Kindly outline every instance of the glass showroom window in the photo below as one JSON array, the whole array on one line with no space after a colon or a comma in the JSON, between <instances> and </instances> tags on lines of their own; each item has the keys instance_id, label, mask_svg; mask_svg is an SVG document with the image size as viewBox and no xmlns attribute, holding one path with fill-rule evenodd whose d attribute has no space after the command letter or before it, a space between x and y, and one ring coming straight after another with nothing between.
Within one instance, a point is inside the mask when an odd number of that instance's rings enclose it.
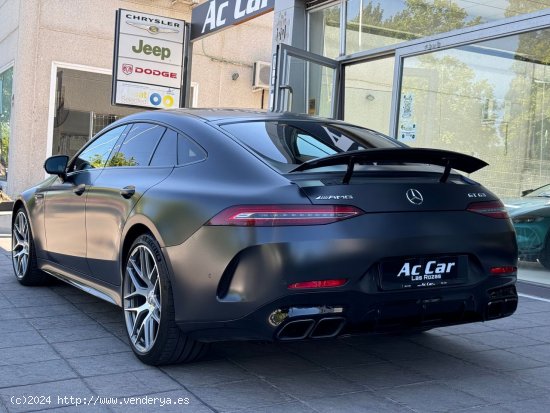
<instances>
[{"instance_id":1,"label":"glass showroom window","mask_svg":"<svg viewBox=\"0 0 550 413\"><path fill-rule=\"evenodd\" d=\"M309 41L308 51L331 58L337 58L340 54L340 26L341 4L336 5L313 11L309 13L309 31L308 35Z\"/></svg>"},{"instance_id":2,"label":"glass showroom window","mask_svg":"<svg viewBox=\"0 0 550 413\"><path fill-rule=\"evenodd\" d=\"M403 64L402 89L400 95L399 116L396 135L399 140L413 146L450 149L476 156L488 162L489 166L470 176L480 182L502 198L511 216L516 231L521 263L518 277L547 284L550 267L550 49L550 28L404 58Z\"/></svg>"},{"instance_id":3,"label":"glass showroom window","mask_svg":"<svg viewBox=\"0 0 550 413\"><path fill-rule=\"evenodd\" d=\"M460 0L350 0L346 2L346 28L345 32L346 48L346 54L367 50L472 26L522 14L530 13L550 7L550 0L504 0L494 1Z\"/></svg>"},{"instance_id":4,"label":"glass showroom window","mask_svg":"<svg viewBox=\"0 0 550 413\"><path fill-rule=\"evenodd\" d=\"M0 74L0 153L0 180L7 180L8 160L8 153L10 137L10 122L11 112L12 90L13 68L10 68Z\"/></svg>"},{"instance_id":5,"label":"glass showroom window","mask_svg":"<svg viewBox=\"0 0 550 413\"><path fill-rule=\"evenodd\" d=\"M110 100L112 77L107 74L62 68L58 68L56 78L54 119L53 124L53 134L52 155L65 154L70 157L74 156L87 141L101 130L121 117L137 112L137 109L112 106Z\"/></svg>"},{"instance_id":6,"label":"glass showroom window","mask_svg":"<svg viewBox=\"0 0 550 413\"><path fill-rule=\"evenodd\" d=\"M550 29L536 31L428 53L404 59L401 96L397 138L410 145L451 149L475 155L487 161L491 166L472 175L502 197L519 196L522 191L539 187L550 182Z\"/></svg>"}]
</instances>

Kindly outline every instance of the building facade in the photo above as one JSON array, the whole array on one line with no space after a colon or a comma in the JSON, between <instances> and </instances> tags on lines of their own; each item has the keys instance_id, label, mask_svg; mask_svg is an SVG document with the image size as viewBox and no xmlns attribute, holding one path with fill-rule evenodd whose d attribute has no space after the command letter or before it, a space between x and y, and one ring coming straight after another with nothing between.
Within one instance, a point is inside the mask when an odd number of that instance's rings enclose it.
<instances>
[{"instance_id":1,"label":"building facade","mask_svg":"<svg viewBox=\"0 0 550 413\"><path fill-rule=\"evenodd\" d=\"M111 92L115 23L115 11L120 8L190 21L192 6L197 2L182 0L5 0L0 2L0 89L2 93L0 101L0 182L5 192L13 196L25 188L43 179L45 175L41 166L45 158L54 154L73 154L94 134L108 124L121 117L142 109L111 105ZM253 88L253 67L255 62L271 62L272 18L272 13L233 28L194 42L191 92L193 106L210 107L268 107L267 89ZM255 38L255 47L249 47L246 39Z\"/></svg>"},{"instance_id":2,"label":"building facade","mask_svg":"<svg viewBox=\"0 0 550 413\"><path fill-rule=\"evenodd\" d=\"M293 47L281 49L275 93L277 108L340 118L380 131L413 146L451 149L477 156L491 165L473 176L503 198L519 196L521 192L550 183L550 0L348 0L332 1L280 0L275 5L274 31L279 34L279 42Z\"/></svg>"}]
</instances>

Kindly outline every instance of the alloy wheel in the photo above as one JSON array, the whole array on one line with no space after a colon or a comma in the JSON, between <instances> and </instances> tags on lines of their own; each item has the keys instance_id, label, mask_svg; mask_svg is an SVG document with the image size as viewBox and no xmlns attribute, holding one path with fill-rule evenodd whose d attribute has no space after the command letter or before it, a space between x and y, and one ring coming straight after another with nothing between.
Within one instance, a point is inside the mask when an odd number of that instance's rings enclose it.
<instances>
[{"instance_id":1,"label":"alloy wheel","mask_svg":"<svg viewBox=\"0 0 550 413\"><path fill-rule=\"evenodd\" d=\"M126 325L130 339L136 350L143 353L149 352L154 345L159 331L161 316L161 303L159 270L154 256L151 250L144 245L137 245L130 254L126 264L126 278L123 290L123 299Z\"/></svg>"},{"instance_id":2,"label":"alloy wheel","mask_svg":"<svg viewBox=\"0 0 550 413\"><path fill-rule=\"evenodd\" d=\"M17 277L21 278L26 274L29 262L29 256L30 246L29 248L30 234L28 220L24 212L19 211L13 223L12 236L12 259L14 263L14 267Z\"/></svg>"}]
</instances>

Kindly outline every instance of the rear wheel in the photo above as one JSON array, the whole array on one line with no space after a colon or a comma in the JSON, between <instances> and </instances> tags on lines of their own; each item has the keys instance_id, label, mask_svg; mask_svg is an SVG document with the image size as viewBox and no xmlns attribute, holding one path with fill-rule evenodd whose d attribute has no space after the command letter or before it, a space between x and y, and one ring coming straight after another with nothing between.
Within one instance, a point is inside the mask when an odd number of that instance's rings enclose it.
<instances>
[{"instance_id":1,"label":"rear wheel","mask_svg":"<svg viewBox=\"0 0 550 413\"><path fill-rule=\"evenodd\" d=\"M154 238L147 233L138 237L134 242L126 259L123 286L123 299L124 317L128 335L132 349L139 359L146 364L155 365L169 364L193 361L202 356L207 350L207 345L196 341L183 334L175 322L173 295L166 265L160 247Z\"/></svg>"},{"instance_id":2,"label":"rear wheel","mask_svg":"<svg viewBox=\"0 0 550 413\"><path fill-rule=\"evenodd\" d=\"M51 281L50 277L42 271L38 269L34 244L32 233L28 217L24 208L22 207L15 212L15 217L12 224L12 262L15 274L20 283L27 286L44 285Z\"/></svg>"}]
</instances>

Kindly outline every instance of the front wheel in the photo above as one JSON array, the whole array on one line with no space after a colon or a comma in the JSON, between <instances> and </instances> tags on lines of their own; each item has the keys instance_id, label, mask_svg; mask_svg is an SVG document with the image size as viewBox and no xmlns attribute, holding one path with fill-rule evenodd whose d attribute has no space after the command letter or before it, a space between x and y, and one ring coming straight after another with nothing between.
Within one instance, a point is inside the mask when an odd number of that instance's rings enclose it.
<instances>
[{"instance_id":1,"label":"front wheel","mask_svg":"<svg viewBox=\"0 0 550 413\"><path fill-rule=\"evenodd\" d=\"M19 282L23 285L30 286L43 285L48 284L52 278L38 268L37 264L35 248L29 220L25 208L21 207L15 213L15 217L12 223L12 262L15 274Z\"/></svg>"},{"instance_id":2,"label":"front wheel","mask_svg":"<svg viewBox=\"0 0 550 413\"><path fill-rule=\"evenodd\" d=\"M135 354L142 362L152 365L158 365L189 362L197 359L205 353L207 349L206 344L195 341L182 333L175 322L173 295L166 264L160 247L154 238L148 233L140 236L135 240L125 261L123 285L123 300L124 317L130 344Z\"/></svg>"}]
</instances>

